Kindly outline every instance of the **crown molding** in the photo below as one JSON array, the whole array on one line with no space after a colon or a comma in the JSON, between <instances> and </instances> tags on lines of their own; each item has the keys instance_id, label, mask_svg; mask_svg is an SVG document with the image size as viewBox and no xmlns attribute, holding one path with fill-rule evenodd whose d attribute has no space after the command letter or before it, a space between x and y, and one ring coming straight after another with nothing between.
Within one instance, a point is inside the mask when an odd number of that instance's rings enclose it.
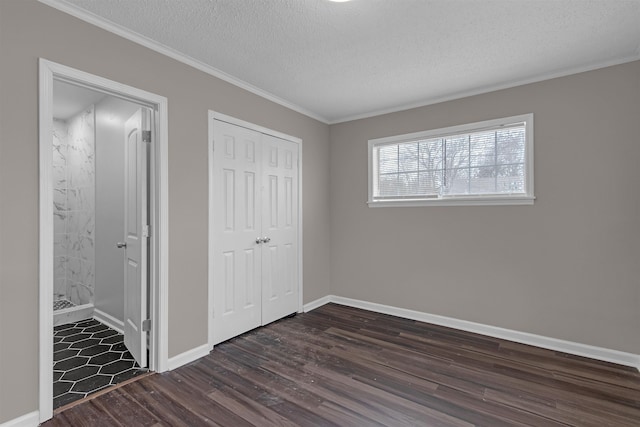
<instances>
[{"instance_id":1,"label":"crown molding","mask_svg":"<svg viewBox=\"0 0 640 427\"><path fill-rule=\"evenodd\" d=\"M188 56L176 50L76 6L65 0L37 0L40 2L98 27L192 67L263 98L328 125L338 124L427 106L496 91L594 70L640 60L640 44L635 52L627 57L600 62L537 75L532 77L503 83L485 86L444 96L428 98L418 102L403 104L384 109L374 110L366 113L351 115L336 119L328 119L305 108L290 102L211 66Z\"/></svg>"},{"instance_id":2,"label":"crown molding","mask_svg":"<svg viewBox=\"0 0 640 427\"><path fill-rule=\"evenodd\" d=\"M327 119L313 112L279 97L271 93L261 89L211 66L188 56L174 49L108 20L93 13L80 8L64 0L38 0L39 2L65 13L138 44L157 52L196 69L277 104L326 124L330 123Z\"/></svg>"},{"instance_id":3,"label":"crown molding","mask_svg":"<svg viewBox=\"0 0 640 427\"><path fill-rule=\"evenodd\" d=\"M429 98L419 102L408 104L402 104L398 106L385 109L376 110L366 113L348 116L340 119L333 120L329 120L327 124L331 125L369 118L392 113L404 111L468 97L539 82L581 73L640 60L640 44L637 51L632 55L623 58L605 61L592 64L569 68L563 70L545 73L532 77L493 85L489 85L474 89L440 97Z\"/></svg>"}]
</instances>

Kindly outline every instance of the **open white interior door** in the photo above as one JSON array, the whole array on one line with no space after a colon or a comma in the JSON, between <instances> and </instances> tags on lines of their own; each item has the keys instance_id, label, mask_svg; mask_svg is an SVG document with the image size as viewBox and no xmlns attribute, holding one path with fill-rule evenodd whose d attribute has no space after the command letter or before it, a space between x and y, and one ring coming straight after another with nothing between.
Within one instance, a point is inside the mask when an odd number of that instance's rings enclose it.
<instances>
[{"instance_id":1,"label":"open white interior door","mask_svg":"<svg viewBox=\"0 0 640 427\"><path fill-rule=\"evenodd\" d=\"M150 114L147 109L141 108L128 119L125 125L125 243L118 243L125 248L125 273L124 282L125 296L124 341L126 346L141 367L147 367L147 334L142 324L147 318L147 252L148 230L147 195L147 173L148 145L145 141L151 133L147 132L150 128Z\"/></svg>"}]
</instances>

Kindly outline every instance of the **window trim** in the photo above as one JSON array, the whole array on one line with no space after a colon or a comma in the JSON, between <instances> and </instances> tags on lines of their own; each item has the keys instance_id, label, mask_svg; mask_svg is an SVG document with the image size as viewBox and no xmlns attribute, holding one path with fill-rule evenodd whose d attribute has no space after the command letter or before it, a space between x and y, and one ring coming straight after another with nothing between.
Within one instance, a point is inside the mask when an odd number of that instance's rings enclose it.
<instances>
[{"instance_id":1,"label":"window trim","mask_svg":"<svg viewBox=\"0 0 640 427\"><path fill-rule=\"evenodd\" d=\"M369 207L440 206L489 205L532 205L535 199L534 192L534 152L533 113L441 128L418 132L368 140L368 199L367 203ZM443 137L456 134L480 131L484 129L510 125L525 122L525 193L505 194L470 195L456 195L441 197L409 198L394 198L386 200L373 200L375 166L373 162L374 158L374 148L381 145L394 144L437 137Z\"/></svg>"}]
</instances>

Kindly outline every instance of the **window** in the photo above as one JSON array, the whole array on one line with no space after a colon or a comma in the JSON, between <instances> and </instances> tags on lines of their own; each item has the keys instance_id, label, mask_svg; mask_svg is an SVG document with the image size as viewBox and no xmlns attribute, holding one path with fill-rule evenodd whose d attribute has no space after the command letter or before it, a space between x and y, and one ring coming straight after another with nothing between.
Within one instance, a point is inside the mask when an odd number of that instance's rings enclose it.
<instances>
[{"instance_id":1,"label":"window","mask_svg":"<svg viewBox=\"0 0 640 427\"><path fill-rule=\"evenodd\" d=\"M533 204L533 114L518 116L391 137L369 140L369 206L394 206L504 204Z\"/></svg>"}]
</instances>

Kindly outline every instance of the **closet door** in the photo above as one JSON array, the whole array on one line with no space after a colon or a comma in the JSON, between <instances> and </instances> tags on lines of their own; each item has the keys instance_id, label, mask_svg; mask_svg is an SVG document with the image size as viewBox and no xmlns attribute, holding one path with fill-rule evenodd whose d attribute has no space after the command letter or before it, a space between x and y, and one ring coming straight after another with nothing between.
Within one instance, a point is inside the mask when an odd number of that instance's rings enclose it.
<instances>
[{"instance_id":1,"label":"closet door","mask_svg":"<svg viewBox=\"0 0 640 427\"><path fill-rule=\"evenodd\" d=\"M262 135L262 233L265 241L262 246L262 324L264 325L296 312L298 308L298 170L298 144L268 135Z\"/></svg>"},{"instance_id":2,"label":"closet door","mask_svg":"<svg viewBox=\"0 0 640 427\"><path fill-rule=\"evenodd\" d=\"M214 288L213 297L214 324L213 329L214 344L224 341L261 325L261 244L255 240L260 236L260 184L261 134L257 132L216 120L214 124L213 186L212 190L213 204L213 246L212 261Z\"/></svg>"}]
</instances>

